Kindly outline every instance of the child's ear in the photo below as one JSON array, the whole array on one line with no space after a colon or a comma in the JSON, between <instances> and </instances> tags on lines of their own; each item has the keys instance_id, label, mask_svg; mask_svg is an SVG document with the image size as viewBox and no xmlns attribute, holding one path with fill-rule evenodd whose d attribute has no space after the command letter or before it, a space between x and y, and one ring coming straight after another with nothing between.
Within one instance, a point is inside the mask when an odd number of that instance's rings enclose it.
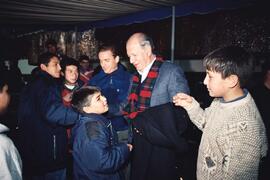
<instances>
[{"instance_id":1,"label":"child's ear","mask_svg":"<svg viewBox=\"0 0 270 180\"><path fill-rule=\"evenodd\" d=\"M229 75L231 76L227 77L229 87L233 88L234 87L239 83L239 79L238 76L234 75Z\"/></svg>"},{"instance_id":2,"label":"child's ear","mask_svg":"<svg viewBox=\"0 0 270 180\"><path fill-rule=\"evenodd\" d=\"M82 108L83 112L90 113L89 106L85 106L84 108L83 106L83 110Z\"/></svg>"},{"instance_id":3,"label":"child's ear","mask_svg":"<svg viewBox=\"0 0 270 180\"><path fill-rule=\"evenodd\" d=\"M44 71L47 71L47 66L44 64L40 64L40 69Z\"/></svg>"}]
</instances>

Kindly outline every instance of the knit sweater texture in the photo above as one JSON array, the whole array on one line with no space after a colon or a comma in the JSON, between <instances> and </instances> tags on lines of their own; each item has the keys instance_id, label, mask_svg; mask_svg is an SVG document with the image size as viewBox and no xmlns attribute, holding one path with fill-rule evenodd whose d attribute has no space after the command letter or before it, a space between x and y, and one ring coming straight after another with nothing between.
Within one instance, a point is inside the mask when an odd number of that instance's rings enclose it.
<instances>
[{"instance_id":1,"label":"knit sweater texture","mask_svg":"<svg viewBox=\"0 0 270 180\"><path fill-rule=\"evenodd\" d=\"M219 180L223 179L230 180L254 180L258 179L259 164L262 157L266 156L267 150L267 141L265 129L263 122L253 99L249 93L245 97L236 101L224 103L221 98L214 99L210 106L204 110L200 107L198 102L194 98L190 107L186 109L192 122L203 132L198 153L197 166L197 180Z\"/></svg>"}]
</instances>

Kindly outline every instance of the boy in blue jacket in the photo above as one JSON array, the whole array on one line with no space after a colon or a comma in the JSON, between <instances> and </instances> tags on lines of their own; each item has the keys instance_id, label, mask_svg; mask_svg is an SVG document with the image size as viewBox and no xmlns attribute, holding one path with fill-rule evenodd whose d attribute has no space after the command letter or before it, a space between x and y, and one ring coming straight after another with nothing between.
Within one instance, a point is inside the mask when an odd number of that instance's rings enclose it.
<instances>
[{"instance_id":1,"label":"boy in blue jacket","mask_svg":"<svg viewBox=\"0 0 270 180\"><path fill-rule=\"evenodd\" d=\"M105 97L101 95L100 91L97 87L87 86L89 87L84 87L79 90L74 92L71 103L74 108L81 113L79 120L74 127L72 135L73 145L73 155L74 161L73 165L74 173L74 179L81 179L79 180L87 179L96 180L100 179L105 180L119 180L124 179L124 175L122 171L123 166L127 160L132 149L132 144L118 143L117 135L113 129L110 121L102 115L104 113L108 111L108 105Z\"/></svg>"}]
</instances>

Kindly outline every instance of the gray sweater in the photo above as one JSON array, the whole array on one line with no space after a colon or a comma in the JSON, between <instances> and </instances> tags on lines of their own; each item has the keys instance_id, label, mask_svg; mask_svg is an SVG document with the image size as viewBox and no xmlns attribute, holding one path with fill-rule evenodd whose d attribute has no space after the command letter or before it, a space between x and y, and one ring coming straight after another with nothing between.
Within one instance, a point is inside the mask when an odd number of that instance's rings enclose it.
<instances>
[{"instance_id":1,"label":"gray sweater","mask_svg":"<svg viewBox=\"0 0 270 180\"><path fill-rule=\"evenodd\" d=\"M198 102L194 99L191 106L187 111L191 120L199 129L203 131L198 154L197 167L197 180L254 180L258 179L258 174L259 164L262 157L266 156L267 150L267 139L264 125L253 99L249 93L248 93L246 97L233 102L225 103L219 98L214 99L210 107L204 110L200 107Z\"/></svg>"}]
</instances>

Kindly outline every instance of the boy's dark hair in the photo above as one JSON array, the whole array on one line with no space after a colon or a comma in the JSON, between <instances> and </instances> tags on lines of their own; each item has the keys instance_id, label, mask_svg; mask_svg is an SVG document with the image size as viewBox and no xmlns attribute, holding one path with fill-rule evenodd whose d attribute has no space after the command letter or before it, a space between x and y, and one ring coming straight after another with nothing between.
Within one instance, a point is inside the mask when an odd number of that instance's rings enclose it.
<instances>
[{"instance_id":1,"label":"boy's dark hair","mask_svg":"<svg viewBox=\"0 0 270 180\"><path fill-rule=\"evenodd\" d=\"M113 57L116 57L118 54L116 47L112 44L107 43L109 44L104 44L99 47L98 52L108 51L108 50L112 52Z\"/></svg>"},{"instance_id":2,"label":"boy's dark hair","mask_svg":"<svg viewBox=\"0 0 270 180\"><path fill-rule=\"evenodd\" d=\"M65 72L67 66L68 66L72 65L77 67L77 68L79 72L79 62L73 58L69 57L64 57L66 58L62 59L60 63L62 72Z\"/></svg>"},{"instance_id":3,"label":"boy's dark hair","mask_svg":"<svg viewBox=\"0 0 270 180\"><path fill-rule=\"evenodd\" d=\"M56 54L48 52L44 52L46 53L41 54L38 59L38 65L43 64L47 66L51 59L51 58L55 57L59 58L58 57Z\"/></svg>"},{"instance_id":4,"label":"boy's dark hair","mask_svg":"<svg viewBox=\"0 0 270 180\"><path fill-rule=\"evenodd\" d=\"M252 73L252 58L250 54L242 48L241 47L233 46L229 46L227 47L219 48L211 52L206 56L204 57L203 62L203 63L207 70L213 71L216 72L221 73L222 78L226 78L230 76L231 75L235 75L239 78L240 87L244 87Z\"/></svg>"},{"instance_id":5,"label":"boy's dark hair","mask_svg":"<svg viewBox=\"0 0 270 180\"><path fill-rule=\"evenodd\" d=\"M84 113L83 108L84 107L92 105L90 103L94 94L100 92L100 89L98 87L92 86L86 86L74 92L72 98L71 103L74 108L81 113Z\"/></svg>"},{"instance_id":6,"label":"boy's dark hair","mask_svg":"<svg viewBox=\"0 0 270 180\"><path fill-rule=\"evenodd\" d=\"M83 61L81 60L86 60L90 62L90 58L86 55L81 55L79 58L79 62Z\"/></svg>"},{"instance_id":7,"label":"boy's dark hair","mask_svg":"<svg viewBox=\"0 0 270 180\"><path fill-rule=\"evenodd\" d=\"M45 44L47 48L50 44L51 45L57 47L57 42L53 39L49 39L45 42L47 43Z\"/></svg>"}]
</instances>

